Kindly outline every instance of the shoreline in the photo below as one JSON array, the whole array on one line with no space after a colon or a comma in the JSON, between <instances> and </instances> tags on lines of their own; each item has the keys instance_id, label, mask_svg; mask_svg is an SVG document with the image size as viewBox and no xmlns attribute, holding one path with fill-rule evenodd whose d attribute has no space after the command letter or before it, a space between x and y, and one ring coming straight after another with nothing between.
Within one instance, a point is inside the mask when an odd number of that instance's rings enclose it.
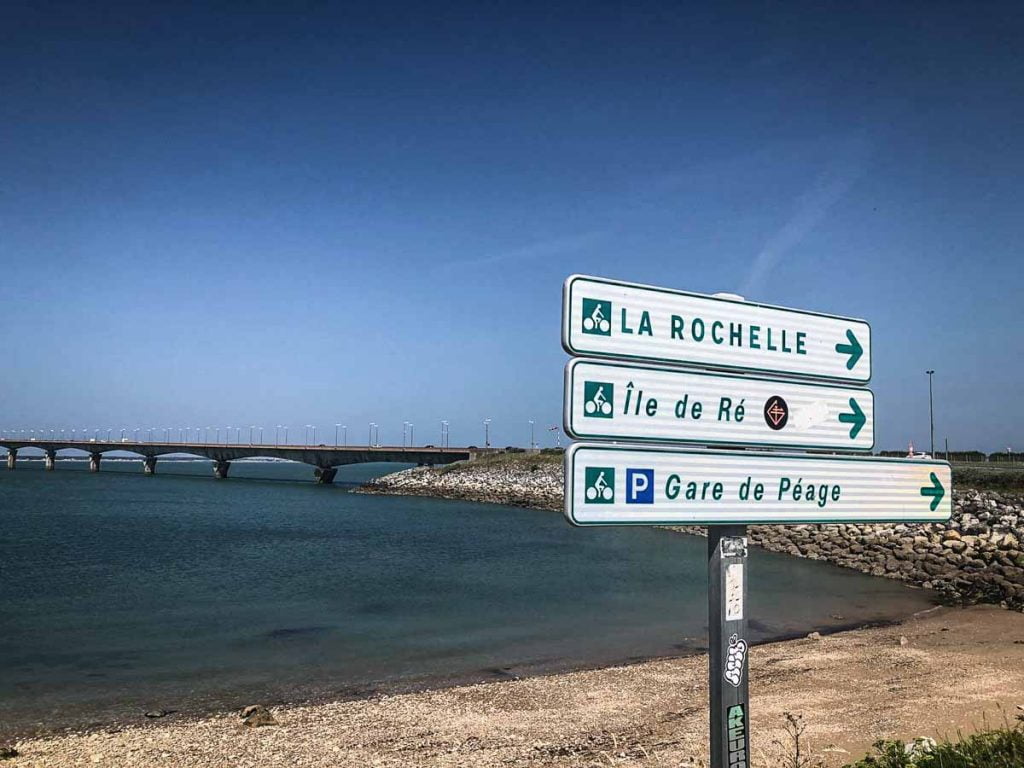
<instances>
[{"instance_id":1,"label":"shoreline","mask_svg":"<svg viewBox=\"0 0 1024 768\"><path fill-rule=\"evenodd\" d=\"M146 711L167 713L150 718L142 708L122 709L106 708L67 717L63 723L52 726L3 728L0 718L0 744L17 740L59 738L74 734L87 734L134 728L149 728L172 722L177 723L199 722L212 717L225 717L253 703L279 708L312 707L355 702L366 702L393 696L422 694L491 683L556 677L594 671L706 656L707 646L695 644L662 654L608 657L587 662L575 662L570 659L513 661L506 666L482 668L473 672L453 675L427 675L317 688L299 685L259 693L238 689L221 697L206 696L206 705L194 701L179 705L177 709L166 709L156 706ZM828 637L845 633L892 628L923 619L937 612L959 610L954 607L935 605L899 618L857 621L836 625L812 625L805 631L788 632L750 641L750 647L782 644L801 641L813 635Z\"/></svg>"},{"instance_id":2,"label":"shoreline","mask_svg":"<svg viewBox=\"0 0 1024 768\"><path fill-rule=\"evenodd\" d=\"M266 701L277 726L245 728L236 713L197 716L177 715L142 723L21 738L14 744L21 755L5 763L14 766L69 766L83 763L122 766L306 765L311 766L366 765L481 766L518 765L572 766L592 764L622 750L643 766L692 765L704 755L707 724L705 653L520 678L395 693L380 692L360 699L300 702L278 707ZM988 605L961 609L935 608L893 625L756 645L751 652L751 708L755 750L760 756L783 731L782 711L804 713L810 746L831 767L859 758L876 738L910 738L978 728L983 717L994 718L1024 704L1024 616Z\"/></svg>"}]
</instances>

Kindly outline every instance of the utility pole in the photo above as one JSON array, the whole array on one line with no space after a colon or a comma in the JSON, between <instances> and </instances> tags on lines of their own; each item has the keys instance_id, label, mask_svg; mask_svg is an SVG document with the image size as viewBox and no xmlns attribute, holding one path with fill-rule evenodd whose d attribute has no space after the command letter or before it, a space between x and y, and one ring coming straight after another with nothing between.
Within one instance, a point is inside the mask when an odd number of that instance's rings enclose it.
<instances>
[{"instance_id":1,"label":"utility pole","mask_svg":"<svg viewBox=\"0 0 1024 768\"><path fill-rule=\"evenodd\" d=\"M926 372L929 378L929 401L930 425L931 458L935 458L934 427L933 394L933 387L932 385L934 370L927 370Z\"/></svg>"}]
</instances>

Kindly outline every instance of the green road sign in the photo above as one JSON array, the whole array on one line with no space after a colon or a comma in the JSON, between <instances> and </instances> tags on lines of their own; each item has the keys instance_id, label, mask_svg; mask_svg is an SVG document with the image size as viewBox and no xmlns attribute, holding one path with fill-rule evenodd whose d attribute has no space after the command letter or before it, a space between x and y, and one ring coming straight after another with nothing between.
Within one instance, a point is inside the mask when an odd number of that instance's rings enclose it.
<instances>
[{"instance_id":1,"label":"green road sign","mask_svg":"<svg viewBox=\"0 0 1024 768\"><path fill-rule=\"evenodd\" d=\"M868 457L696 450L682 448L576 443L566 453L565 515L576 525L639 525L876 522L927 522L948 520L951 514L951 470L949 464L941 461ZM604 488L612 488L610 496L604 494Z\"/></svg>"},{"instance_id":2,"label":"green road sign","mask_svg":"<svg viewBox=\"0 0 1024 768\"><path fill-rule=\"evenodd\" d=\"M733 445L852 451L871 451L874 441L874 399L870 389L805 381L780 381L765 377L686 370L668 367L579 358L570 360L566 367L563 410L566 434L579 439L679 443L718 446Z\"/></svg>"},{"instance_id":3,"label":"green road sign","mask_svg":"<svg viewBox=\"0 0 1024 768\"><path fill-rule=\"evenodd\" d=\"M755 371L863 383L871 377L870 326L862 320L748 302L732 297L716 297L574 274L566 280L563 292L562 343L568 353L575 355L703 366L717 369Z\"/></svg>"}]
</instances>

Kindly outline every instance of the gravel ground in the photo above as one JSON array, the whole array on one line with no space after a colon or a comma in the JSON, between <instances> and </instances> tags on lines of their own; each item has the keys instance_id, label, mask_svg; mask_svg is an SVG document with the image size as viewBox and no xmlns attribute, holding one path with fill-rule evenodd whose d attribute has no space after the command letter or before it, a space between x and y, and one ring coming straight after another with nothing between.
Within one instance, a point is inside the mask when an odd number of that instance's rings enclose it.
<instances>
[{"instance_id":1,"label":"gravel ground","mask_svg":"<svg viewBox=\"0 0 1024 768\"><path fill-rule=\"evenodd\" d=\"M236 713L189 721L172 716L151 724L25 740L16 745L20 754L4 766L199 766L210 767L323 766L697 766L705 757L707 718L706 657L697 656L572 673L346 702L273 708L277 726L245 727ZM753 766L776 766L781 749L771 742L783 738L783 712L801 713L807 725L807 746L829 766L839 766L863 754L877 738L939 736L1014 719L1024 709L1024 615L989 606L937 610L899 625L761 646L751 650Z\"/></svg>"}]
</instances>

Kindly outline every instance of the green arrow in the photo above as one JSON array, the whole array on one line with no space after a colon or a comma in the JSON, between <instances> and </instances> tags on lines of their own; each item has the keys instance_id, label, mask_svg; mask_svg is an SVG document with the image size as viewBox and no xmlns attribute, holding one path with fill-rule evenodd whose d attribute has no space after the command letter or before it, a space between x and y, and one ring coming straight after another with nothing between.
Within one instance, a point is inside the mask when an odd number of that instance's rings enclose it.
<instances>
[{"instance_id":1,"label":"green arrow","mask_svg":"<svg viewBox=\"0 0 1024 768\"><path fill-rule=\"evenodd\" d=\"M945 490L934 472L930 473L930 479L933 485L920 488L920 494L926 497L931 495L932 499L930 506L930 511L935 511L945 495Z\"/></svg>"},{"instance_id":2,"label":"green arrow","mask_svg":"<svg viewBox=\"0 0 1024 768\"><path fill-rule=\"evenodd\" d=\"M866 418L862 410L854 398L850 398L848 403L853 413L843 413L839 414L838 418L841 423L848 423L852 425L849 433L850 439L855 439L866 422Z\"/></svg>"},{"instance_id":3,"label":"green arrow","mask_svg":"<svg viewBox=\"0 0 1024 768\"><path fill-rule=\"evenodd\" d=\"M863 349L853 332L849 328L846 332L846 337L849 343L845 344L840 343L835 345L835 350L840 354L845 354L850 356L846 363L847 370L852 370L863 354Z\"/></svg>"}]
</instances>

